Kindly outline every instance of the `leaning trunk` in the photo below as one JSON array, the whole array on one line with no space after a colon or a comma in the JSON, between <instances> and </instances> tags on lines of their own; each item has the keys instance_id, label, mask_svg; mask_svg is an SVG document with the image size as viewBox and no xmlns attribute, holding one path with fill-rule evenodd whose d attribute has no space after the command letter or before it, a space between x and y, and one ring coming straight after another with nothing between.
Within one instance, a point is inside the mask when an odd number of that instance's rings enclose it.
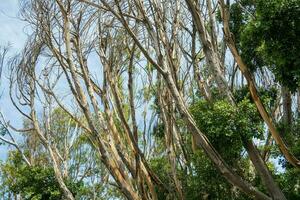
<instances>
[{"instance_id":1,"label":"leaning trunk","mask_svg":"<svg viewBox=\"0 0 300 200\"><path fill-rule=\"evenodd\" d=\"M252 162L260 176L269 193L274 200L286 200L285 196L284 195L278 186L275 182L266 164L262 158L259 152L255 146L252 141L245 138L242 138L243 144Z\"/></svg>"}]
</instances>

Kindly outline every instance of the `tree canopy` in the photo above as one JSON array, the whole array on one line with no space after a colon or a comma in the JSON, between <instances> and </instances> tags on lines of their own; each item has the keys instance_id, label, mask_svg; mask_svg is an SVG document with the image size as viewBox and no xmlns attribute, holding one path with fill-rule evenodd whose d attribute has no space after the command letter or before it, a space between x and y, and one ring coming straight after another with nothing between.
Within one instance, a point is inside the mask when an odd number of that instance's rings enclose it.
<instances>
[{"instance_id":1,"label":"tree canopy","mask_svg":"<svg viewBox=\"0 0 300 200\"><path fill-rule=\"evenodd\" d=\"M0 144L7 149L7 159L0 162L0 194L4 199L65 200L96 200L119 199L142 200L194 200L198 199L229 200L272 199L277 200L300 199L300 54L300 0L240 0L235 1L213 0L117 0L20 0L19 18L25 22L30 30L24 47L17 53L7 57L8 48L0 48L0 68L7 73L7 83L1 85L7 92L7 98L12 106L11 112L22 116L10 119L1 110L0 121Z\"/></svg>"}]
</instances>

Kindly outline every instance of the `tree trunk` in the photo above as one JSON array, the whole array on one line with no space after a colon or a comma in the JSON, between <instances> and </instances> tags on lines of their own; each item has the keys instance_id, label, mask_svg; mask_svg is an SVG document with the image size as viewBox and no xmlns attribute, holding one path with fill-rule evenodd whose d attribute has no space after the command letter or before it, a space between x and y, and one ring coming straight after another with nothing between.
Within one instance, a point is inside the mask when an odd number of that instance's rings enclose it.
<instances>
[{"instance_id":1,"label":"tree trunk","mask_svg":"<svg viewBox=\"0 0 300 200\"><path fill-rule=\"evenodd\" d=\"M287 87L282 86L281 89L282 97L283 113L283 121L286 127L289 127L291 125L292 121L292 108L291 110L292 103L291 94L288 89Z\"/></svg>"},{"instance_id":2,"label":"tree trunk","mask_svg":"<svg viewBox=\"0 0 300 200\"><path fill-rule=\"evenodd\" d=\"M241 177L234 173L221 157L217 151L214 148L208 139L198 128L193 118L186 107L183 100L178 91L174 82L173 81L171 73L167 72L164 76L167 83L169 89L177 105L178 109L182 116L189 130L192 134L195 139L196 145L202 148L207 155L212 161L219 170L224 177L232 184L236 186L248 195L253 197L257 199L271 199L263 193L259 191L254 187L247 182L242 179Z\"/></svg>"},{"instance_id":3,"label":"tree trunk","mask_svg":"<svg viewBox=\"0 0 300 200\"><path fill-rule=\"evenodd\" d=\"M261 177L262 180L273 200L286 200L285 196L284 195L281 190L275 182L266 164L262 158L259 152L255 146L252 141L245 138L242 138L243 144L248 153L249 156L255 168Z\"/></svg>"},{"instance_id":4,"label":"tree trunk","mask_svg":"<svg viewBox=\"0 0 300 200\"><path fill-rule=\"evenodd\" d=\"M240 70L247 81L248 87L252 98L261 116L265 122L269 129L271 134L282 153L285 157L288 162L295 167L300 168L300 161L292 154L280 135L278 131L273 123L272 119L269 114L266 110L258 94L255 83L254 79L248 68L242 59L235 45L235 42L230 31L229 26L229 12L226 5L225 6L224 0L219 0L221 11L221 15L223 20L223 24L224 28L223 28L226 41L229 48L234 58L238 65Z\"/></svg>"}]
</instances>

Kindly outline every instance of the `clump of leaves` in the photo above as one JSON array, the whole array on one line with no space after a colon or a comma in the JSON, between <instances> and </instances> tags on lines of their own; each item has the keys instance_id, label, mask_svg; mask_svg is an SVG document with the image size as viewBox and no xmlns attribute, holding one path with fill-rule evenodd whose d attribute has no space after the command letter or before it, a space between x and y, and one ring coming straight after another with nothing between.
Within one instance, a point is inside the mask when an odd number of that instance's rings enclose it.
<instances>
[{"instance_id":1,"label":"clump of leaves","mask_svg":"<svg viewBox=\"0 0 300 200\"><path fill-rule=\"evenodd\" d=\"M241 56L248 66L253 71L266 65L276 76L276 80L288 88L293 92L300 86L300 56L299 52L300 46L300 42L299 38L300 32L300 0L258 0L252 5L255 9L255 15L243 25L241 25L239 30L240 35L237 33L239 40L239 45L241 52ZM242 22L238 21L243 19L238 17L237 20L232 22L237 26Z\"/></svg>"},{"instance_id":2,"label":"clump of leaves","mask_svg":"<svg viewBox=\"0 0 300 200\"><path fill-rule=\"evenodd\" d=\"M271 109L274 106L278 96L278 89L275 87L271 87L267 88L259 87L258 89L257 87L258 93L258 94L263 103L266 107L267 109ZM254 103L253 99L252 99L251 95L247 86L243 86L234 92L234 97L237 102L241 102L242 100L247 99L252 103Z\"/></svg>"},{"instance_id":3,"label":"clump of leaves","mask_svg":"<svg viewBox=\"0 0 300 200\"><path fill-rule=\"evenodd\" d=\"M297 157L300 157L300 118L296 118L291 124L286 124L282 122L277 124L277 127L280 133L282 133L282 136L284 140L293 154ZM282 159L281 162L282 166L290 168L291 167L288 162L287 163L285 159Z\"/></svg>"},{"instance_id":4,"label":"clump of leaves","mask_svg":"<svg viewBox=\"0 0 300 200\"><path fill-rule=\"evenodd\" d=\"M4 182L8 187L10 191L21 195L23 199L38 200L57 200L64 199L63 194L55 177L53 168L45 166L29 166L25 165L22 161L21 155L17 152L11 152L8 162L0 168L3 172L5 178ZM67 186L73 194L74 196L81 191L83 187L83 183L75 183L70 180L64 180Z\"/></svg>"},{"instance_id":5,"label":"clump of leaves","mask_svg":"<svg viewBox=\"0 0 300 200\"><path fill-rule=\"evenodd\" d=\"M262 136L263 129L263 125L260 117L257 112L255 105L247 99L243 99L236 105L238 106L233 106L228 102L224 100L219 100L215 102L211 103L202 100L191 106L190 110L194 117L198 126L206 135L210 140L215 148L219 151L224 158L229 161L235 162L235 158L239 158L241 153L242 147L241 136L247 138L258 137Z\"/></svg>"},{"instance_id":6,"label":"clump of leaves","mask_svg":"<svg viewBox=\"0 0 300 200\"><path fill-rule=\"evenodd\" d=\"M279 183L287 199L300 199L300 170L297 168L296 168L293 167L285 171L285 173L281 173L279 176Z\"/></svg>"}]
</instances>

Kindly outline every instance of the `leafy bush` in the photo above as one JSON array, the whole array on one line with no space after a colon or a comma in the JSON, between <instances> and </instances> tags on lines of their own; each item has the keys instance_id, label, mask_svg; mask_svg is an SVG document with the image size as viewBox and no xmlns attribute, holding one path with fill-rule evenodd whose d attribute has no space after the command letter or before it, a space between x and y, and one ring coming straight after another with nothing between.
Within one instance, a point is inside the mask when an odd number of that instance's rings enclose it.
<instances>
[{"instance_id":1,"label":"leafy bush","mask_svg":"<svg viewBox=\"0 0 300 200\"><path fill-rule=\"evenodd\" d=\"M220 100L213 103L209 103L205 101L201 101L191 106L191 111L195 119L198 126L206 135L212 143L215 148L219 151L226 160L230 161L235 162L235 158L239 158L242 148L241 136L248 138L256 137L260 137L263 130L263 126L260 117L257 112L255 105L251 103L248 99L244 99L237 104L237 107L233 106L228 102L224 100Z\"/></svg>"},{"instance_id":2,"label":"leafy bush","mask_svg":"<svg viewBox=\"0 0 300 200\"><path fill-rule=\"evenodd\" d=\"M21 155L17 152L11 152L9 159L10 162L8 162L0 168L3 171L4 181L10 191L16 194L20 194L23 199L34 200L55 200L64 199L63 195L55 176L53 168L49 167L41 166L28 166L22 163ZM83 183L75 183L70 180L65 180L66 185L70 189L74 196L79 193L80 193L83 188Z\"/></svg>"}]
</instances>

